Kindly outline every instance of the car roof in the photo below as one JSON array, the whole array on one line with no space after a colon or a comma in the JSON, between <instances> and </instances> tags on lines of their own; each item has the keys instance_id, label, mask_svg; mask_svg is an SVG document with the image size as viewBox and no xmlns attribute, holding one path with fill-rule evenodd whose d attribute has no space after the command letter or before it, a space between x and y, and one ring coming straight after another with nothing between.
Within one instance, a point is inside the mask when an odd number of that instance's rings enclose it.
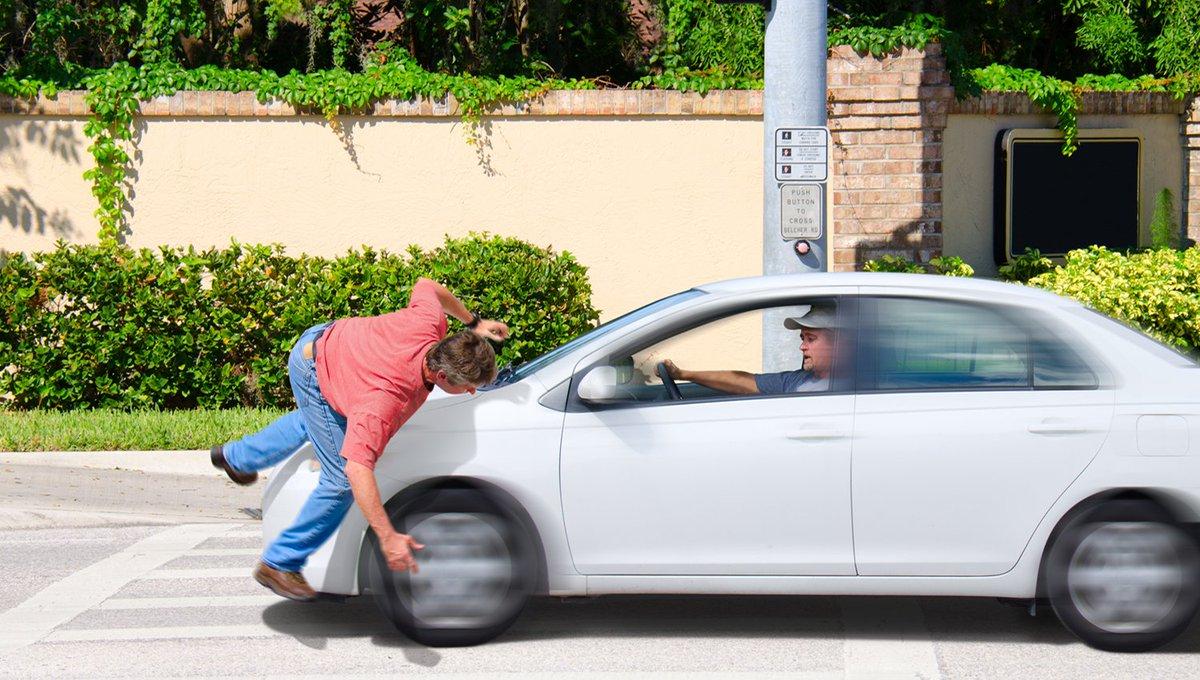
<instances>
[{"instance_id":1,"label":"car roof","mask_svg":"<svg viewBox=\"0 0 1200 680\"><path fill-rule=\"evenodd\" d=\"M738 294L783 290L791 288L853 286L865 286L905 288L930 292L948 292L974 294L982 299L993 300L1004 298L1036 301L1053 305L1074 305L1078 303L1045 290L1029 286L993 280L925 274L912 274L869 272L817 272L813 273L773 275L738 278L704 284L695 287L706 292Z\"/></svg>"}]
</instances>

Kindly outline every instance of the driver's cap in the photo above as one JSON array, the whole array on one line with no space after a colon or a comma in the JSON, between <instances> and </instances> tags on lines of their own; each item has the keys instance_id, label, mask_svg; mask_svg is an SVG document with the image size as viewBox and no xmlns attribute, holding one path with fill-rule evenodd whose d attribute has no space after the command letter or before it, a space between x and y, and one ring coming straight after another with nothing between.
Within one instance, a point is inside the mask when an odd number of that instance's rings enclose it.
<instances>
[{"instance_id":1,"label":"driver's cap","mask_svg":"<svg viewBox=\"0 0 1200 680\"><path fill-rule=\"evenodd\" d=\"M836 314L833 308L828 306L801 305L802 311L799 315L785 318L783 323L784 327L790 330L799 330L804 328L817 329L831 329L836 328Z\"/></svg>"}]
</instances>

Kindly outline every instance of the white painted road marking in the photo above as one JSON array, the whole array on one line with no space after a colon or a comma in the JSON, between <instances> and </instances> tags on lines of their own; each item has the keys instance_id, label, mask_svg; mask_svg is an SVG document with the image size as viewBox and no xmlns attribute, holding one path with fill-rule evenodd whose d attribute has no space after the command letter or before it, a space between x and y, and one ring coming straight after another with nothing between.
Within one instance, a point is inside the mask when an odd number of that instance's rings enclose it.
<instances>
[{"instance_id":1,"label":"white painted road marking","mask_svg":"<svg viewBox=\"0 0 1200 680\"><path fill-rule=\"evenodd\" d=\"M844 669L846 678L919 678L926 680L942 678L933 643L924 623L924 617L917 602L907 598L870 598L844 597L840 600L846 632L844 642ZM907 631L898 635L897 630Z\"/></svg>"},{"instance_id":2,"label":"white painted road marking","mask_svg":"<svg viewBox=\"0 0 1200 680\"><path fill-rule=\"evenodd\" d=\"M262 538L262 530L234 530L221 534L219 538Z\"/></svg>"},{"instance_id":3,"label":"white painted road marking","mask_svg":"<svg viewBox=\"0 0 1200 680\"><path fill-rule=\"evenodd\" d=\"M718 680L731 679L778 680L846 680L846 676L840 671L601 671L564 671L522 672L518 671L490 672L425 672L409 667L404 668L403 673L371 674L352 673L346 674L288 674L276 673L248 676L217 675L211 676L187 676L194 680L393 680L398 677L409 678L437 678L441 680L494 680L499 677L510 677L525 680L589 680L619 678L623 680Z\"/></svg>"},{"instance_id":4,"label":"white painted road marking","mask_svg":"<svg viewBox=\"0 0 1200 680\"><path fill-rule=\"evenodd\" d=\"M181 556L206 540L240 525L220 524L190 524L171 528L147 537L124 550L79 571L51 585L15 607L0 614L0 655L36 642L56 628L97 605L140 576Z\"/></svg>"},{"instance_id":5,"label":"white painted road marking","mask_svg":"<svg viewBox=\"0 0 1200 680\"><path fill-rule=\"evenodd\" d=\"M286 632L277 630L265 624L254 624L198 626L176 626L132 628L78 629L57 630L46 636L42 642L122 641L179 639L269 637L280 636L284 637L325 636L330 635L330 627L322 623L289 625ZM379 625L359 625L342 623L337 626L337 635L370 635L379 631Z\"/></svg>"},{"instance_id":6,"label":"white painted road marking","mask_svg":"<svg viewBox=\"0 0 1200 680\"><path fill-rule=\"evenodd\" d=\"M185 627L127 628L93 629L72 629L55 631L46 637L42 642L67 642L137 640L214 638L231 637L272 637L282 634L264 624L248 624L242 625L191 626Z\"/></svg>"},{"instance_id":7,"label":"white painted road marking","mask_svg":"<svg viewBox=\"0 0 1200 680\"><path fill-rule=\"evenodd\" d=\"M87 610L137 610L264 608L285 601L271 594L162 597L111 597L132 582L145 579L159 580L231 578L249 579L250 568L203 568L161 569L175 559L202 556L254 556L258 551L245 548L197 548L207 540L231 536L241 525L197 524L167 529L52 585L0 617L0 654L37 642L69 643L247 638L263 639L330 635L330 626L319 622L290 624L283 631L258 621L242 624L113 628L59 628ZM930 680L942 678L932 640L927 631L919 604L912 599L858 598L839 598L845 634L843 641L843 668L839 673L809 672L779 674L774 677L828 678L921 678ZM338 636L379 634L378 622L339 622L335 627ZM666 673L679 677L733 677L745 675L773 677L769 674L717 673ZM610 672L566 673L573 678L610 677ZM664 677L664 673L621 673L622 677ZM449 677L475 678L491 675L453 674ZM838 620L830 620L827 627L837 629ZM561 673L536 675L559 678Z\"/></svg>"},{"instance_id":8,"label":"white painted road marking","mask_svg":"<svg viewBox=\"0 0 1200 680\"><path fill-rule=\"evenodd\" d=\"M128 598L115 598L104 601L95 609L112 610L165 609L184 608L219 607L268 606L285 600L277 595L231 595L227 596L156 597Z\"/></svg>"},{"instance_id":9,"label":"white painted road marking","mask_svg":"<svg viewBox=\"0 0 1200 680\"><path fill-rule=\"evenodd\" d=\"M187 551L186 556L259 556L263 551L256 548L210 548L208 549L195 549Z\"/></svg>"},{"instance_id":10,"label":"white painted road marking","mask_svg":"<svg viewBox=\"0 0 1200 680\"><path fill-rule=\"evenodd\" d=\"M149 572L140 575L136 578L144 580L164 580L210 578L251 578L253 566L248 566L244 568L205 568L183 569L167 569Z\"/></svg>"}]
</instances>

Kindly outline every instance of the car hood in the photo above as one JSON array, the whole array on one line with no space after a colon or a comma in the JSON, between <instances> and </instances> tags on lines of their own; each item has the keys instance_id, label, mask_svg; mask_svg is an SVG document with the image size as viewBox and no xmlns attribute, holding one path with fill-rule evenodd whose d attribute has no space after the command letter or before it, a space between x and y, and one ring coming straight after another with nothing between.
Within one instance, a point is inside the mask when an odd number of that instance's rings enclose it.
<instances>
[{"instance_id":1,"label":"car hood","mask_svg":"<svg viewBox=\"0 0 1200 680\"><path fill-rule=\"evenodd\" d=\"M469 394L451 395L436 387L429 395L420 410L425 411L439 410L446 407L471 401L479 397L478 393L474 395Z\"/></svg>"}]
</instances>

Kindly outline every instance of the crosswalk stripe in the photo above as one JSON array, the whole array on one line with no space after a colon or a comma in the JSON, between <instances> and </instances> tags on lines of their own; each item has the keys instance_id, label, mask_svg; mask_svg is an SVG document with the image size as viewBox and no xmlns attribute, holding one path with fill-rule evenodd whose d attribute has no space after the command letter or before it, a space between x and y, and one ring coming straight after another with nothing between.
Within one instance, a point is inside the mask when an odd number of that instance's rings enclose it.
<instances>
[{"instance_id":1,"label":"crosswalk stripe","mask_svg":"<svg viewBox=\"0 0 1200 680\"><path fill-rule=\"evenodd\" d=\"M43 638L41 642L70 642L117 641L216 638L289 636L287 637L328 636L330 629L328 625L319 623L287 625L287 631L279 631L265 624L254 624L199 626L179 626L127 628L79 629L57 630ZM368 635L380 632L380 625L343 625L338 626L339 635Z\"/></svg>"},{"instance_id":2,"label":"crosswalk stripe","mask_svg":"<svg viewBox=\"0 0 1200 680\"><path fill-rule=\"evenodd\" d=\"M262 551L256 548L208 548L204 549L195 549L187 551L187 556L256 556L260 555Z\"/></svg>"},{"instance_id":3,"label":"crosswalk stripe","mask_svg":"<svg viewBox=\"0 0 1200 680\"><path fill-rule=\"evenodd\" d=\"M592 680L618 678L625 680L737 680L745 679L762 680L847 680L847 676L840 671L818 671L800 670L778 671L639 671L618 670L596 671L560 671L524 672L507 670L502 673L496 671L474 672L453 672L412 670L405 668L402 678L437 678L441 680L494 680L498 677L510 677L522 680ZM306 674L267 673L253 676L222 675L218 676L187 676L193 680L390 680L397 677L397 673L383 674Z\"/></svg>"},{"instance_id":4,"label":"crosswalk stripe","mask_svg":"<svg viewBox=\"0 0 1200 680\"><path fill-rule=\"evenodd\" d=\"M205 568L183 569L166 569L148 572L135 578L146 580L163 580L209 578L248 578L251 574L251 566L241 568Z\"/></svg>"},{"instance_id":5,"label":"crosswalk stripe","mask_svg":"<svg viewBox=\"0 0 1200 680\"><path fill-rule=\"evenodd\" d=\"M95 609L114 610L162 609L183 608L260 606L267 606L284 600L276 595L232 595L228 596L157 597L131 598L113 598L102 603Z\"/></svg>"},{"instance_id":6,"label":"crosswalk stripe","mask_svg":"<svg viewBox=\"0 0 1200 680\"><path fill-rule=\"evenodd\" d=\"M216 638L223 637L270 637L282 634L263 624L240 625L138 628L96 629L77 629L57 630L44 638L42 642L67 642L172 639Z\"/></svg>"},{"instance_id":7,"label":"crosswalk stripe","mask_svg":"<svg viewBox=\"0 0 1200 680\"><path fill-rule=\"evenodd\" d=\"M170 528L150 535L122 551L82 569L51 585L9 610L0 614L0 655L36 642L58 627L109 598L138 577L175 559L212 537L230 529L229 524L189 524Z\"/></svg>"},{"instance_id":8,"label":"crosswalk stripe","mask_svg":"<svg viewBox=\"0 0 1200 680\"><path fill-rule=\"evenodd\" d=\"M236 530L227 532L220 535L219 538L262 538L262 534L261 530L253 529L248 530Z\"/></svg>"}]
</instances>

